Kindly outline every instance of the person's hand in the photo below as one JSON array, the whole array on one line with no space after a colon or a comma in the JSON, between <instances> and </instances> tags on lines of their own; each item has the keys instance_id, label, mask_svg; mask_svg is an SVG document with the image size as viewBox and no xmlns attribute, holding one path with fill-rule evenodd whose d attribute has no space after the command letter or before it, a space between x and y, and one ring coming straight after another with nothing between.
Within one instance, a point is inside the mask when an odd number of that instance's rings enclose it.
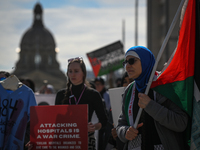
<instances>
[{"instance_id":1,"label":"person's hand","mask_svg":"<svg viewBox=\"0 0 200 150\"><path fill-rule=\"evenodd\" d=\"M24 146L28 147L28 150L31 150L33 147L33 143L32 145L30 141Z\"/></svg>"},{"instance_id":2,"label":"person's hand","mask_svg":"<svg viewBox=\"0 0 200 150\"><path fill-rule=\"evenodd\" d=\"M114 139L116 140L117 136L116 128L113 128L111 131L111 133Z\"/></svg>"},{"instance_id":3,"label":"person's hand","mask_svg":"<svg viewBox=\"0 0 200 150\"><path fill-rule=\"evenodd\" d=\"M88 132L95 132L95 127L90 121L88 124Z\"/></svg>"},{"instance_id":4,"label":"person's hand","mask_svg":"<svg viewBox=\"0 0 200 150\"><path fill-rule=\"evenodd\" d=\"M125 138L128 140L132 141L134 139L138 136L138 130L136 130L140 127L143 126L143 123L142 123L138 124L137 129L134 128L135 127L130 126L126 132Z\"/></svg>"},{"instance_id":5,"label":"person's hand","mask_svg":"<svg viewBox=\"0 0 200 150\"><path fill-rule=\"evenodd\" d=\"M145 94L142 93L138 93L138 97L139 99L138 104L140 108L144 108L148 105L151 100L149 96Z\"/></svg>"}]
</instances>

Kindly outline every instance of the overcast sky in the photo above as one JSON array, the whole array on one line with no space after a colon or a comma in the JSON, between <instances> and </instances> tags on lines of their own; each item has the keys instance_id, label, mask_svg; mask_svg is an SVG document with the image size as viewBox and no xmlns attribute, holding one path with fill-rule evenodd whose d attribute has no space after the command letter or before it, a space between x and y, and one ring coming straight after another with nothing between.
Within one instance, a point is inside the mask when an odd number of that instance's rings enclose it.
<instances>
[{"instance_id":1,"label":"overcast sky","mask_svg":"<svg viewBox=\"0 0 200 150\"><path fill-rule=\"evenodd\" d=\"M10 72L19 58L19 54L15 50L19 47L23 34L32 26L33 20L33 10L36 3L39 2L43 8L43 22L45 26L53 35L56 45L60 50L57 55L57 59L60 64L60 69L66 73L67 59L74 57L81 56L83 57L88 70L92 70L86 54L87 53L120 40L122 41L122 20L125 19L125 51L130 47L135 45L135 0L42 0L38 1L34 0L0 0L0 52L1 50L0 59L0 70L5 70ZM138 33L138 45L146 46L146 0L139 0Z\"/></svg>"}]
</instances>

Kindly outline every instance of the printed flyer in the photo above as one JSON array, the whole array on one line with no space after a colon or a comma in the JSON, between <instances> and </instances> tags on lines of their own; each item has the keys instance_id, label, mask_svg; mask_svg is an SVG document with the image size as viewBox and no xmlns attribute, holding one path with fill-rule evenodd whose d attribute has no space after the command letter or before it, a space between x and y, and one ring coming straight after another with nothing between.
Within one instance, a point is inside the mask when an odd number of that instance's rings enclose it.
<instances>
[{"instance_id":1,"label":"printed flyer","mask_svg":"<svg viewBox=\"0 0 200 150\"><path fill-rule=\"evenodd\" d=\"M52 149L59 149L80 150L84 150L88 149L88 134L87 130L88 120L88 110L87 105L57 105L53 106L32 106L30 109L30 140L33 145L33 150Z\"/></svg>"}]
</instances>

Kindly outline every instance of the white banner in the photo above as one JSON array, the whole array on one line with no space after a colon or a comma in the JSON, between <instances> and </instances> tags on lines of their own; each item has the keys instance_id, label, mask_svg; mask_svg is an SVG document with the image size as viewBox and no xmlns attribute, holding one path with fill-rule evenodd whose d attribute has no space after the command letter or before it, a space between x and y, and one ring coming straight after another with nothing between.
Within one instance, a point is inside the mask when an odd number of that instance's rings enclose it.
<instances>
[{"instance_id":1,"label":"white banner","mask_svg":"<svg viewBox=\"0 0 200 150\"><path fill-rule=\"evenodd\" d=\"M118 88L112 88L108 90L109 92L110 99L111 103L112 115L113 115L114 127L116 127L118 123L118 119L122 109L122 95L124 91L125 88L124 87L120 87Z\"/></svg>"}]
</instances>

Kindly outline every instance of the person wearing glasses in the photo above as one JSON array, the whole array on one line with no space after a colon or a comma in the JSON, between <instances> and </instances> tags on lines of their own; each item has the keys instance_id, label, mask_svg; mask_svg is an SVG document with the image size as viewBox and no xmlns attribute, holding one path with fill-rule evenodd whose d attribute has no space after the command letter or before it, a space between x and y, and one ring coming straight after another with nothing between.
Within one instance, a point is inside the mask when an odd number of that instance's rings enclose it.
<instances>
[{"instance_id":1,"label":"person wearing glasses","mask_svg":"<svg viewBox=\"0 0 200 150\"><path fill-rule=\"evenodd\" d=\"M182 150L187 149L184 143L184 130L186 129L188 121L188 117L186 113L176 105L172 101L150 89L148 96L144 94L149 78L155 62L154 56L150 50L145 47L141 46L134 46L127 50L125 54L125 60L123 64L130 78L134 79L134 82L128 85L124 93L123 98L122 111L119 117L118 122L117 129L117 134L121 141L126 143L124 149L133 150L147 149L150 150L163 150L161 149L170 150ZM133 127L139 108L143 108L143 111L136 129Z\"/></svg>"},{"instance_id":2,"label":"person wearing glasses","mask_svg":"<svg viewBox=\"0 0 200 150\"><path fill-rule=\"evenodd\" d=\"M105 127L107 122L107 118L102 99L99 93L95 89L91 88L89 82L86 81L86 67L82 57L76 57L78 58L73 58L68 60L67 76L68 78L67 84L67 88L59 91L56 96L55 105L59 105L64 104L71 105L88 104L88 149L91 150L95 150L95 141L94 134L95 130L99 130L103 127ZM95 123L96 124L91 123L91 119L94 112L95 112L99 120L99 122Z\"/></svg>"}]
</instances>

